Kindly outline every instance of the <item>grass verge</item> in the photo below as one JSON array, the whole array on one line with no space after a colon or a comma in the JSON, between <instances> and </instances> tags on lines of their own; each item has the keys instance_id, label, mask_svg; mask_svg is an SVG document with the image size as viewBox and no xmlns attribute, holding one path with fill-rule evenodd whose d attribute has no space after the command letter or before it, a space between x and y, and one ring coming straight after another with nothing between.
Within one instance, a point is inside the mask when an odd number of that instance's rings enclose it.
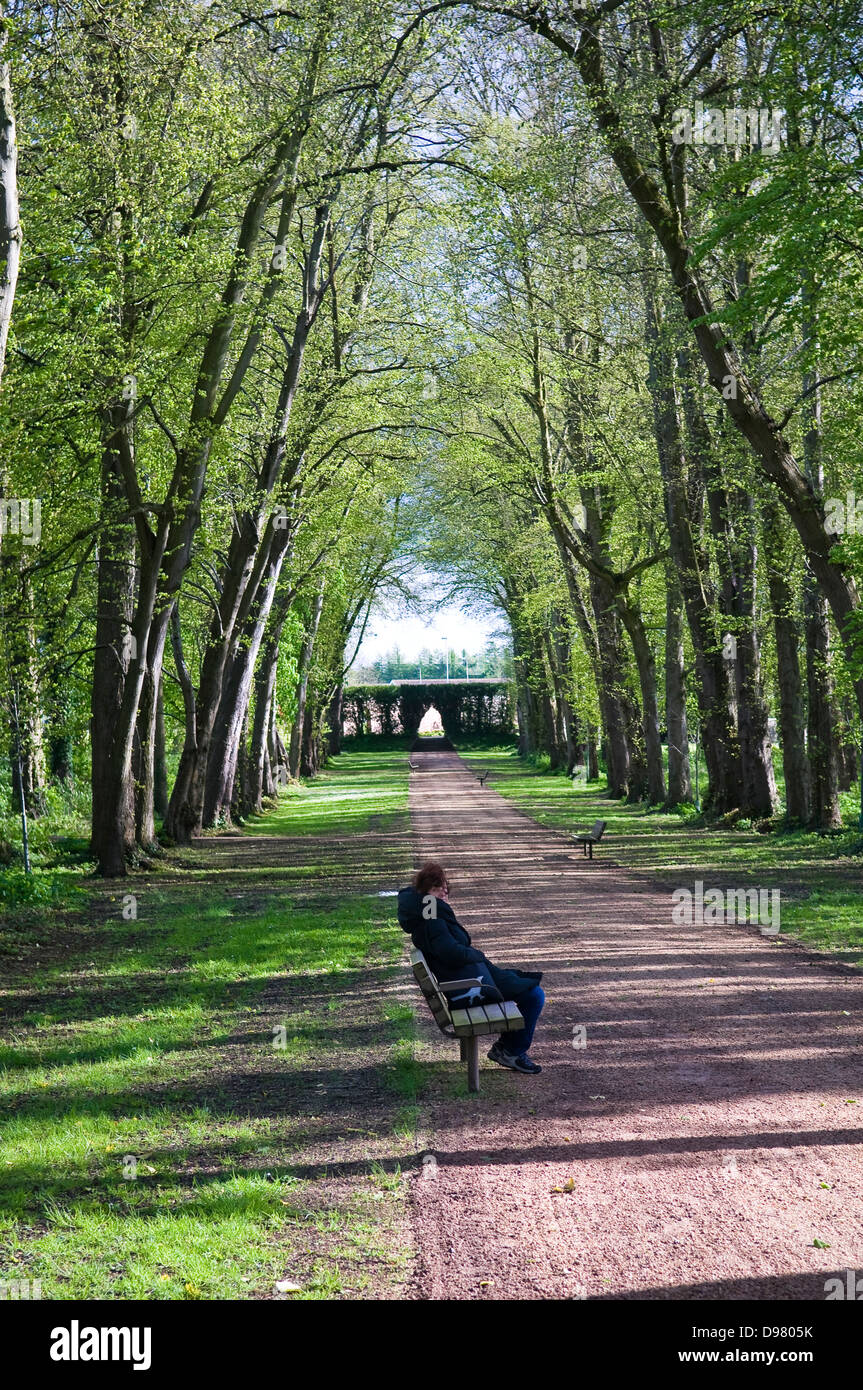
<instances>
[{"instance_id":1,"label":"grass verge","mask_svg":"<svg viewBox=\"0 0 863 1390\"><path fill-rule=\"evenodd\" d=\"M345 754L319 783L296 789L243 837L195 848L192 871L128 878L124 895L91 886L84 904L64 914L38 903L15 915L14 977L0 992L0 1281L39 1280L44 1298L173 1299L397 1297L412 1260L404 1206L405 1170L412 1162L421 1076L414 1058L413 1011L400 999L402 942L389 902L350 878L356 840L406 816L406 759L393 754ZM316 836L325 868L331 866L333 840L342 854L337 890L317 871ZM292 871L299 852L310 871L306 879Z\"/></svg>"}]
</instances>

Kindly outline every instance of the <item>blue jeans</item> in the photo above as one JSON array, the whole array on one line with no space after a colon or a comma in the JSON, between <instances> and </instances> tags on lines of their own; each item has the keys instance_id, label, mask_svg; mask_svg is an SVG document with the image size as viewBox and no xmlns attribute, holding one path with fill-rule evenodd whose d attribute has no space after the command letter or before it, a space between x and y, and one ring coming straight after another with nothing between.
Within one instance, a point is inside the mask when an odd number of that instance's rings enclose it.
<instances>
[{"instance_id":1,"label":"blue jeans","mask_svg":"<svg viewBox=\"0 0 863 1390\"><path fill-rule=\"evenodd\" d=\"M520 1056L527 1053L531 1044L539 1017L545 1002L545 994L540 986L536 985L516 1002L524 1020L524 1028L502 1034L499 1039L500 1048L512 1056Z\"/></svg>"}]
</instances>

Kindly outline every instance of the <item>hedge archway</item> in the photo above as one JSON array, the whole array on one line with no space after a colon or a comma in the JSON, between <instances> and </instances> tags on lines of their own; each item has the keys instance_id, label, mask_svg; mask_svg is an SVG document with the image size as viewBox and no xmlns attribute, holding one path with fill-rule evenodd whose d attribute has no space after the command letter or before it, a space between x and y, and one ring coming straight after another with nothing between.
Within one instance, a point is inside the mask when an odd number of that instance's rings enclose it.
<instances>
[{"instance_id":1,"label":"hedge archway","mask_svg":"<svg viewBox=\"0 0 863 1390\"><path fill-rule=\"evenodd\" d=\"M445 736L454 740L460 735L487 733L512 735L515 729L513 687L507 681L451 681L413 682L407 681L395 684L347 686L344 691L342 714L348 732L354 735L372 734L416 736L424 715L434 706L439 712Z\"/></svg>"}]
</instances>

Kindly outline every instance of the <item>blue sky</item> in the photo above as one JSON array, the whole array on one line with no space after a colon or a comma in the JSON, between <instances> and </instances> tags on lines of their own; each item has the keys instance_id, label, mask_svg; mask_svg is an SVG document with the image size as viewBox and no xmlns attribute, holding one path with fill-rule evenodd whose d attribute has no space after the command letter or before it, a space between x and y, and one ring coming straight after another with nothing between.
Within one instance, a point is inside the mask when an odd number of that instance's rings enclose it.
<instances>
[{"instance_id":1,"label":"blue sky","mask_svg":"<svg viewBox=\"0 0 863 1390\"><path fill-rule=\"evenodd\" d=\"M374 610L356 661L360 664L367 663L388 652L397 645L406 660L415 659L423 649L442 649L449 641L450 649L460 653L465 647L469 653L481 650L490 636L502 631L502 620L498 615L481 616L475 613L465 613L456 605L443 607L439 610L430 608L425 614L409 613L402 611L391 613Z\"/></svg>"}]
</instances>

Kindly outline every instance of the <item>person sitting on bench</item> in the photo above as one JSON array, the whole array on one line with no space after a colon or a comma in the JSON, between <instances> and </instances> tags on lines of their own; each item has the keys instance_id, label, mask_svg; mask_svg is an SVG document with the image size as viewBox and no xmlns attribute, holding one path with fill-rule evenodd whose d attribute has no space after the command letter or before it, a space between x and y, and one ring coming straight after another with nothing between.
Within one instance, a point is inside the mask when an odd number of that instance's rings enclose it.
<instances>
[{"instance_id":1,"label":"person sitting on bench","mask_svg":"<svg viewBox=\"0 0 863 1390\"><path fill-rule=\"evenodd\" d=\"M499 992L501 999L516 1001L524 1020L524 1028L501 1035L488 1054L489 1059L505 1067L527 1074L538 1074L542 1068L529 1058L528 1052L546 996L540 986L542 972L525 972L497 967L479 950L471 945L470 935L458 922L449 903L450 886L444 869L437 862L426 862L414 876L411 886L402 888L398 895L398 920L403 931L409 935L415 947L423 953L430 968L440 982L477 977Z\"/></svg>"}]
</instances>

